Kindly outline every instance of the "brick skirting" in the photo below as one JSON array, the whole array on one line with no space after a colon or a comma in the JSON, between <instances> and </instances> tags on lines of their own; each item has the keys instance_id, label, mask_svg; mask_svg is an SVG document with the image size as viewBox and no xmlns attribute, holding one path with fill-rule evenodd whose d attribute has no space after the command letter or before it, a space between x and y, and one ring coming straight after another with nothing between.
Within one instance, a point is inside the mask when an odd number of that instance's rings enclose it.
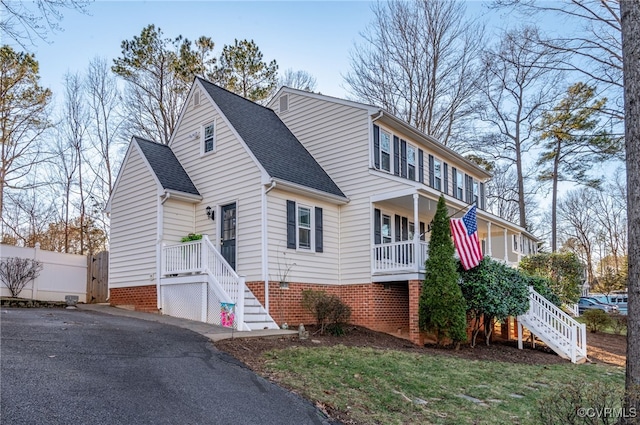
<instances>
[{"instance_id":1,"label":"brick skirting","mask_svg":"<svg viewBox=\"0 0 640 425\"><path fill-rule=\"evenodd\" d=\"M148 285L144 286L140 286L119 288L111 288L109 300L111 306L124 305L130 305L134 307L136 311L152 312L156 313L158 312L157 303L157 290L156 285Z\"/></svg>"},{"instance_id":2,"label":"brick skirting","mask_svg":"<svg viewBox=\"0 0 640 425\"><path fill-rule=\"evenodd\" d=\"M392 334L406 338L417 344L421 342L419 335L417 314L419 294L421 282L417 281L408 282L372 283L342 285L310 284L289 282L287 288L281 288L279 282L269 282L269 312L273 319L280 325L286 323L291 327L297 327L300 323L307 324L315 324L315 318L302 307L302 291L308 289L325 291L326 293L335 295L352 308L351 323L374 330ZM249 288L263 305L265 304L264 281L246 282Z\"/></svg>"}]
</instances>

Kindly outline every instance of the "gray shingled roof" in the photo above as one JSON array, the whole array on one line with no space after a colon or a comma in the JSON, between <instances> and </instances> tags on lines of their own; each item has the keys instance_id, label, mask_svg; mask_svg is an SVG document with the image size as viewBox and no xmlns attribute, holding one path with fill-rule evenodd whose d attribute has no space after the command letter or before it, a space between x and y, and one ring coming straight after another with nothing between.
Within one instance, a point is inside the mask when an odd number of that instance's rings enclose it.
<instances>
[{"instance_id":1,"label":"gray shingled roof","mask_svg":"<svg viewBox=\"0 0 640 425\"><path fill-rule=\"evenodd\" d=\"M164 189L172 190L189 194L200 195L195 186L186 172L169 146L154 142L149 140L134 136L135 141L137 142L150 165Z\"/></svg>"},{"instance_id":2,"label":"gray shingled roof","mask_svg":"<svg viewBox=\"0 0 640 425\"><path fill-rule=\"evenodd\" d=\"M203 79L199 79L209 94L249 148L253 154L271 177L280 179L341 197L346 197L333 180L273 111L219 87Z\"/></svg>"}]
</instances>

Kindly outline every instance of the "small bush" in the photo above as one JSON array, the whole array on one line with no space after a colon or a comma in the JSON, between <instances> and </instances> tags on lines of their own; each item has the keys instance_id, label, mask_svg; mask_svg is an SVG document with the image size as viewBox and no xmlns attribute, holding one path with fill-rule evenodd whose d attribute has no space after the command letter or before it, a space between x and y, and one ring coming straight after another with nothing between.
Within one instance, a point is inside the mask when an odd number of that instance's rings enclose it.
<instances>
[{"instance_id":1,"label":"small bush","mask_svg":"<svg viewBox=\"0 0 640 425\"><path fill-rule=\"evenodd\" d=\"M4 285L8 288L11 293L12 297L16 298L28 283L39 276L39 274L43 267L41 262L33 259L14 257L0 259L0 279Z\"/></svg>"},{"instance_id":2,"label":"small bush","mask_svg":"<svg viewBox=\"0 0 640 425\"><path fill-rule=\"evenodd\" d=\"M627 316L625 315L620 314L616 313L617 314L612 314L610 317L611 321L611 325L613 329L616 334L621 334L622 331L627 329Z\"/></svg>"},{"instance_id":3,"label":"small bush","mask_svg":"<svg viewBox=\"0 0 640 425\"><path fill-rule=\"evenodd\" d=\"M620 385L606 384L599 382L592 383L578 382L558 389L549 396L538 401L538 410L542 425L579 425L587 424L592 425L601 424L605 425L617 423L618 418L613 415L598 415L594 413L606 411L613 412L620 411L623 403L624 387Z\"/></svg>"},{"instance_id":4,"label":"small bush","mask_svg":"<svg viewBox=\"0 0 640 425\"><path fill-rule=\"evenodd\" d=\"M321 335L327 330L334 335L344 335L344 330L343 325L349 321L351 314L351 308L340 300L340 298L334 295L327 295L324 291L304 290L302 293L302 306L315 316Z\"/></svg>"},{"instance_id":5,"label":"small bush","mask_svg":"<svg viewBox=\"0 0 640 425\"><path fill-rule=\"evenodd\" d=\"M187 242L201 240L202 238L202 234L198 234L190 233L188 235L182 238L181 237L181 242Z\"/></svg>"},{"instance_id":6,"label":"small bush","mask_svg":"<svg viewBox=\"0 0 640 425\"><path fill-rule=\"evenodd\" d=\"M611 326L611 317L607 313L602 310L592 309L594 310L588 310L583 313L583 317L588 330L593 333L604 330L606 327Z\"/></svg>"}]
</instances>

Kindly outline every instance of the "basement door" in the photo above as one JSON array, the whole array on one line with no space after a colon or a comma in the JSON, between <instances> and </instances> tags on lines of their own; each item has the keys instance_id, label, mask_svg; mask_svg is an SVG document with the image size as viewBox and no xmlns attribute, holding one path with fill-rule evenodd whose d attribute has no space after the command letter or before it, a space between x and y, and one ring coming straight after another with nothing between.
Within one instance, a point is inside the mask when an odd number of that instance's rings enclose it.
<instances>
[{"instance_id":1,"label":"basement door","mask_svg":"<svg viewBox=\"0 0 640 425\"><path fill-rule=\"evenodd\" d=\"M221 237L220 251L222 255L235 271L236 267L236 204L232 203L221 207L220 233Z\"/></svg>"}]
</instances>

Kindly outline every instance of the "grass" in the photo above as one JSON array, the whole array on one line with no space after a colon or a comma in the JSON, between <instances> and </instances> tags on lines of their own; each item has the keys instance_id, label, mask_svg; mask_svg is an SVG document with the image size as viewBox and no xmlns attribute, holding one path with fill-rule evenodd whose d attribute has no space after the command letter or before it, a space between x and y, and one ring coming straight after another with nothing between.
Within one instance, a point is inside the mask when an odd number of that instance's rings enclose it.
<instances>
[{"instance_id":1,"label":"grass","mask_svg":"<svg viewBox=\"0 0 640 425\"><path fill-rule=\"evenodd\" d=\"M570 363L554 365L526 365L489 361L475 361L446 356L408 353L397 351L354 347L337 346L308 348L300 347L267 352L267 368L278 376L279 381L307 398L344 412L348 412L351 418L363 424L406 424L413 423L436 424L536 424L540 422L538 411L539 401L554 394L562 385L599 382L624 387L624 368L594 364L574 365ZM477 403L464 399L460 395L472 396L484 403Z\"/></svg>"}]
</instances>

